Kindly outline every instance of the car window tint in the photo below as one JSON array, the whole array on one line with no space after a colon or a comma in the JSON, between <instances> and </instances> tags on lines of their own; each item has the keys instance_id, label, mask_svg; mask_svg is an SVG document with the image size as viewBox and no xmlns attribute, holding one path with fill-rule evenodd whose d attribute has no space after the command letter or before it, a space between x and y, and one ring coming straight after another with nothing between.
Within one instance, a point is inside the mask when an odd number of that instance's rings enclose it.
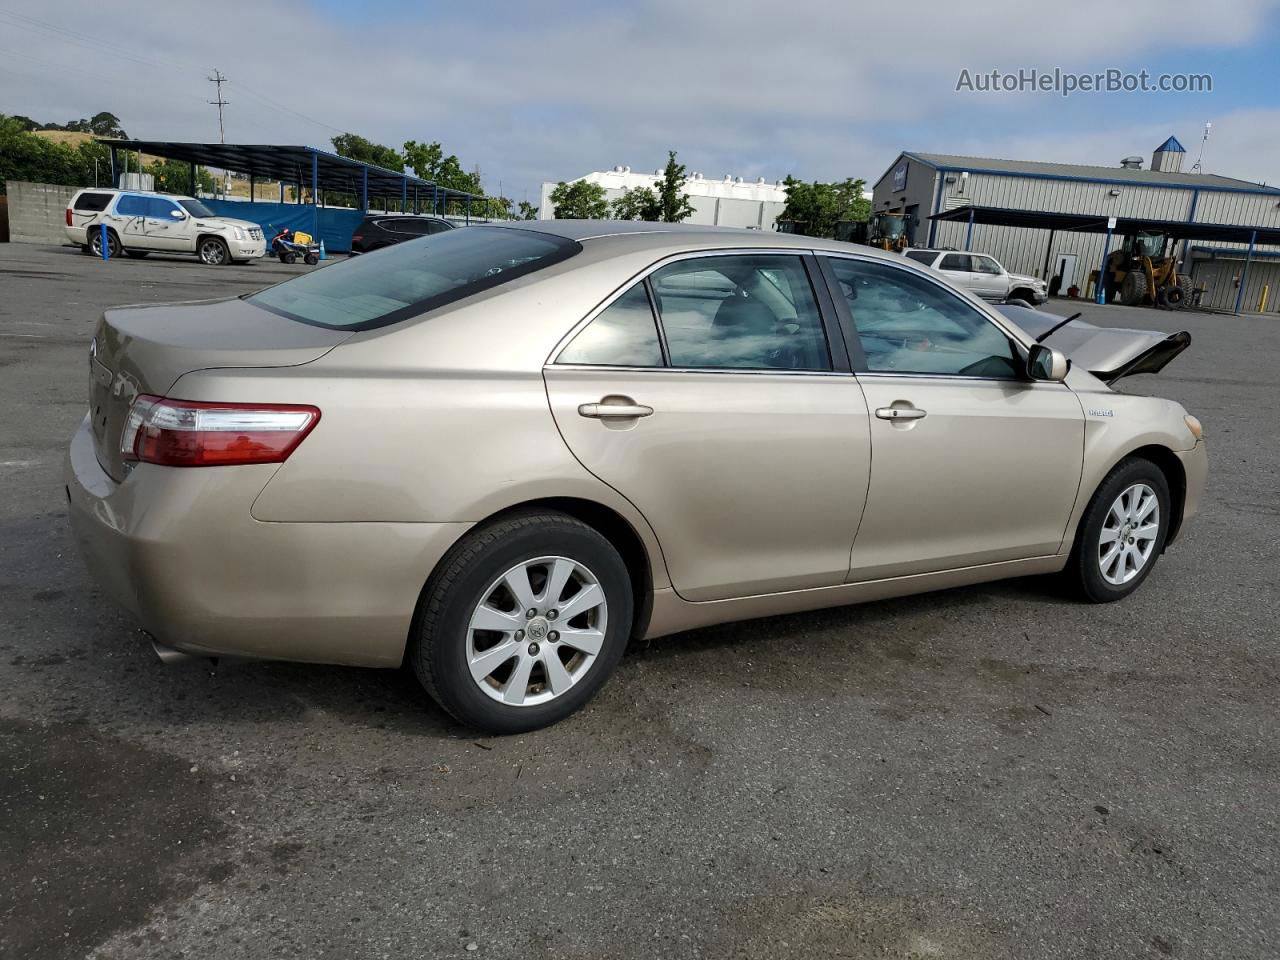
<instances>
[{"instance_id":1,"label":"car window tint","mask_svg":"<svg viewBox=\"0 0 1280 960\"><path fill-rule=\"evenodd\" d=\"M448 230L453 229L452 225L444 221L433 220L429 222L429 226L428 230L429 234L437 234Z\"/></svg>"},{"instance_id":2,"label":"car window tint","mask_svg":"<svg viewBox=\"0 0 1280 960\"><path fill-rule=\"evenodd\" d=\"M77 197L74 204L74 210L85 212L99 212L106 209L111 199L112 194L94 193L84 193Z\"/></svg>"},{"instance_id":3,"label":"car window tint","mask_svg":"<svg viewBox=\"0 0 1280 960\"><path fill-rule=\"evenodd\" d=\"M531 230L481 226L426 237L418 242L391 245L374 257L355 257L277 284L247 298L248 302L301 322L338 329L365 330L397 322L508 282L571 257L583 249L577 242Z\"/></svg>"},{"instance_id":4,"label":"car window tint","mask_svg":"<svg viewBox=\"0 0 1280 960\"><path fill-rule=\"evenodd\" d=\"M391 222L395 231L412 235L426 235L428 231L429 222L423 219L405 218L400 218Z\"/></svg>"},{"instance_id":5,"label":"car window tint","mask_svg":"<svg viewBox=\"0 0 1280 960\"><path fill-rule=\"evenodd\" d=\"M952 253L943 257L939 265L939 269L944 270L971 272L971 258L965 254L956 254Z\"/></svg>"},{"instance_id":6,"label":"car window tint","mask_svg":"<svg viewBox=\"0 0 1280 960\"><path fill-rule=\"evenodd\" d=\"M813 293L801 257L781 255L731 255L680 260L656 271L651 279L672 366L698 368L831 370L831 362L823 327Z\"/></svg>"},{"instance_id":7,"label":"car window tint","mask_svg":"<svg viewBox=\"0 0 1280 960\"><path fill-rule=\"evenodd\" d=\"M170 221L177 220L172 214L179 209L175 203L166 199L154 198L146 198L147 210L147 216L152 218Z\"/></svg>"},{"instance_id":8,"label":"car window tint","mask_svg":"<svg viewBox=\"0 0 1280 960\"><path fill-rule=\"evenodd\" d=\"M1022 370L1012 343L999 327L941 285L911 271L882 264L861 261L831 259L832 271L851 313L870 371L946 375L961 375L1003 379L1020 377Z\"/></svg>"},{"instance_id":9,"label":"car window tint","mask_svg":"<svg viewBox=\"0 0 1280 960\"><path fill-rule=\"evenodd\" d=\"M656 367L664 365L654 318L644 283L640 281L631 287L591 321L559 355L557 362L578 364Z\"/></svg>"},{"instance_id":10,"label":"car window tint","mask_svg":"<svg viewBox=\"0 0 1280 960\"><path fill-rule=\"evenodd\" d=\"M933 251L907 251L905 256L927 266L932 264L937 257L937 253Z\"/></svg>"},{"instance_id":11,"label":"car window tint","mask_svg":"<svg viewBox=\"0 0 1280 960\"><path fill-rule=\"evenodd\" d=\"M122 216L146 216L149 205L147 197L125 194L119 197L115 210L116 214Z\"/></svg>"}]
</instances>

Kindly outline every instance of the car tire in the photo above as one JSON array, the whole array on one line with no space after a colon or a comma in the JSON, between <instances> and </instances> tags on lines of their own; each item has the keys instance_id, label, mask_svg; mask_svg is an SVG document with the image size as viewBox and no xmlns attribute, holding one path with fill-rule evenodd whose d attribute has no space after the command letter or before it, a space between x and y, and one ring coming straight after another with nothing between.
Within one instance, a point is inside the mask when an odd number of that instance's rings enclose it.
<instances>
[{"instance_id":1,"label":"car tire","mask_svg":"<svg viewBox=\"0 0 1280 960\"><path fill-rule=\"evenodd\" d=\"M228 265L231 261L229 249L224 241L216 237L204 237L199 241L197 253L201 262L207 265L218 266Z\"/></svg>"},{"instance_id":2,"label":"car tire","mask_svg":"<svg viewBox=\"0 0 1280 960\"><path fill-rule=\"evenodd\" d=\"M1157 465L1143 458L1130 458L1120 462L1109 472L1095 492L1082 516L1065 574L1069 583L1083 600L1095 603L1106 603L1122 599L1136 590L1150 574L1164 548L1172 515L1172 501L1166 476ZM1119 549L1120 555L1113 555L1112 549Z\"/></svg>"},{"instance_id":3,"label":"car tire","mask_svg":"<svg viewBox=\"0 0 1280 960\"><path fill-rule=\"evenodd\" d=\"M118 236L114 230L107 229L107 248L109 257L119 257L123 249ZM102 257L101 230L94 228L91 233L89 244L91 255L100 258Z\"/></svg>"},{"instance_id":4,"label":"car tire","mask_svg":"<svg viewBox=\"0 0 1280 960\"><path fill-rule=\"evenodd\" d=\"M1027 288L1018 288L1009 295L1008 300L1019 300L1028 304L1028 306L1033 306L1036 301L1035 295L1033 291Z\"/></svg>"},{"instance_id":5,"label":"car tire","mask_svg":"<svg viewBox=\"0 0 1280 960\"><path fill-rule=\"evenodd\" d=\"M497 734L519 733L550 725L577 711L599 690L617 665L629 640L635 602L627 569L616 549L595 529L567 515L547 510L514 514L468 534L445 555L422 592L406 658L423 687L447 712L468 726ZM556 582L562 583L557 596L549 595ZM493 622L495 630L475 626ZM516 582L519 593L506 584ZM556 681L565 685L556 693Z\"/></svg>"},{"instance_id":6,"label":"car tire","mask_svg":"<svg viewBox=\"0 0 1280 960\"><path fill-rule=\"evenodd\" d=\"M151 251L127 249L124 252L126 256L135 259L141 259L147 257Z\"/></svg>"}]
</instances>

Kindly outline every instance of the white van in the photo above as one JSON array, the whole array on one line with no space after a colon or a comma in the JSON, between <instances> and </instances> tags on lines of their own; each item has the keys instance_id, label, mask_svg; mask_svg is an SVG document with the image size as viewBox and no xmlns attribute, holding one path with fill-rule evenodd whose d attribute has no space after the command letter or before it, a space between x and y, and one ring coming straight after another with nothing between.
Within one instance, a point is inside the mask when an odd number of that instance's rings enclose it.
<instances>
[{"instance_id":1,"label":"white van","mask_svg":"<svg viewBox=\"0 0 1280 960\"><path fill-rule=\"evenodd\" d=\"M81 246L86 253L101 256L103 239L101 226L106 225L106 242L110 256L127 255L138 259L152 252L195 254L204 264L216 265L247 261L264 256L266 245L261 227L253 222L217 216L197 198L126 190L90 188L76 192L66 210L66 233L71 242Z\"/></svg>"}]
</instances>

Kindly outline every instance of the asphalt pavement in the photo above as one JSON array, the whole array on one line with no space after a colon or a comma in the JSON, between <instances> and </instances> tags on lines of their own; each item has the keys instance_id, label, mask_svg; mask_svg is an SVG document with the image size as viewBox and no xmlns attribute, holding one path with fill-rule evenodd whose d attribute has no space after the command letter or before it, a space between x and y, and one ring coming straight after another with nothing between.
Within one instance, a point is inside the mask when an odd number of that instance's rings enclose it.
<instances>
[{"instance_id":1,"label":"asphalt pavement","mask_svg":"<svg viewBox=\"0 0 1280 960\"><path fill-rule=\"evenodd\" d=\"M1139 592L1119 605L1082 606L1039 578L695 631L633 649L596 702L564 724L518 738L480 738L452 722L401 672L264 663L161 665L135 627L91 583L69 539L60 458L85 408L88 337L103 306L240 294L310 268L275 264L214 268L181 259L99 262L68 248L0 244L0 919L0 956L18 958L479 958L826 957L867 958L1265 958L1280 955L1280 713L1277 548L1280 544L1280 393L1276 385L1280 319L1087 306L1087 316L1102 325L1191 330L1194 344L1161 375L1135 378L1124 389L1174 397L1205 422L1212 464L1205 506Z\"/></svg>"}]
</instances>

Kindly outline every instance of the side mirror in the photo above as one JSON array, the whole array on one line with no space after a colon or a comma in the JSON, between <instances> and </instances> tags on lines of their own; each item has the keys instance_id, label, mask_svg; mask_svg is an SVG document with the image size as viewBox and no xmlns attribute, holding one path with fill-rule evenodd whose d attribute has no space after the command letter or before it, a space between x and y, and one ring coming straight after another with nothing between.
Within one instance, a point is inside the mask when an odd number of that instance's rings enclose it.
<instances>
[{"instance_id":1,"label":"side mirror","mask_svg":"<svg viewBox=\"0 0 1280 960\"><path fill-rule=\"evenodd\" d=\"M175 209L171 211L171 216L177 219L185 219L185 214L180 210Z\"/></svg>"},{"instance_id":2,"label":"side mirror","mask_svg":"<svg viewBox=\"0 0 1280 960\"><path fill-rule=\"evenodd\" d=\"M1027 365L1028 376L1034 381L1062 382L1067 375L1069 368L1069 361L1065 354L1053 348L1038 343L1031 346L1028 354Z\"/></svg>"}]
</instances>

